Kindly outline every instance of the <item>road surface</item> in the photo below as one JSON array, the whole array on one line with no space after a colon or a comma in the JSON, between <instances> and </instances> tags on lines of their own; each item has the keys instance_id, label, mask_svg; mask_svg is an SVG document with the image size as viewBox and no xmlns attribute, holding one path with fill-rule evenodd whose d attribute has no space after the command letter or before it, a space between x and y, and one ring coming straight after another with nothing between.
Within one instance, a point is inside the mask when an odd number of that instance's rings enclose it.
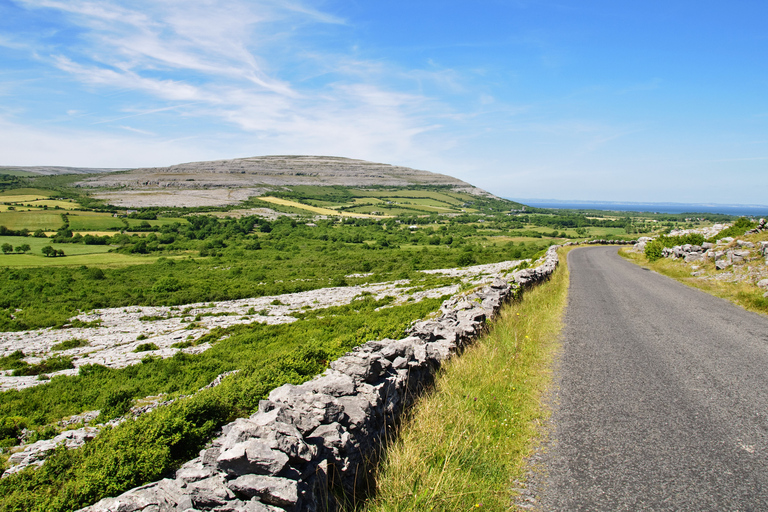
<instances>
[{"instance_id":1,"label":"road surface","mask_svg":"<svg viewBox=\"0 0 768 512\"><path fill-rule=\"evenodd\" d=\"M574 249L569 255L571 281L562 348L553 393L552 429L548 448L544 449L539 508L546 511L697 510L729 511L768 510L768 318L750 312L623 260L614 246Z\"/></svg>"}]
</instances>

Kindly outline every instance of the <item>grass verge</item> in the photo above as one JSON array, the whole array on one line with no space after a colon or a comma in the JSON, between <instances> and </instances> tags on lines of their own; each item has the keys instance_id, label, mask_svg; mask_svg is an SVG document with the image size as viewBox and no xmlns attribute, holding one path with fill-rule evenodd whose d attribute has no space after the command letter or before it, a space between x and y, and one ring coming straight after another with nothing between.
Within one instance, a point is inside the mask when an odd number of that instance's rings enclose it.
<instances>
[{"instance_id":1,"label":"grass verge","mask_svg":"<svg viewBox=\"0 0 768 512\"><path fill-rule=\"evenodd\" d=\"M664 258L651 262L642 254L631 252L625 248L618 253L627 260L645 268L649 269L715 296L729 301L747 310L765 315L768 314L768 298L763 297L764 290L760 289L750 281L746 282L737 282L708 279L691 275L691 266L679 260ZM710 263L704 264L700 262L696 264L707 270L709 274L714 274L714 264Z\"/></svg>"},{"instance_id":2,"label":"grass verge","mask_svg":"<svg viewBox=\"0 0 768 512\"><path fill-rule=\"evenodd\" d=\"M387 449L376 479L377 494L362 508L367 512L427 510L438 511L483 510L508 510L513 508L512 481L523 478L525 457L529 454L546 413L539 400L551 377L550 368L562 322L569 280L565 259L568 250L560 250L561 264L548 283L527 292L522 300L505 307L490 331L459 357L447 364L437 377L434 392L420 399L400 429L400 437Z\"/></svg>"}]
</instances>

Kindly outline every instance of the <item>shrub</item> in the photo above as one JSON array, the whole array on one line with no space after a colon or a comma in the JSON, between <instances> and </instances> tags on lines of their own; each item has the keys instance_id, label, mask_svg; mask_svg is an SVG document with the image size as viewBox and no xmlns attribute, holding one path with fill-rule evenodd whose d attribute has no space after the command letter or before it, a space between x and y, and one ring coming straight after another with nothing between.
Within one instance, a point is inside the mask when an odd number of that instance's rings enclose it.
<instances>
[{"instance_id":1,"label":"shrub","mask_svg":"<svg viewBox=\"0 0 768 512\"><path fill-rule=\"evenodd\" d=\"M662 257L662 252L665 247L662 241L658 240L654 240L647 243L645 247L644 253L646 257L649 261L656 261Z\"/></svg>"},{"instance_id":2,"label":"shrub","mask_svg":"<svg viewBox=\"0 0 768 512\"><path fill-rule=\"evenodd\" d=\"M18 368L13 371L13 376L30 376L39 375L45 373L50 373L62 370L75 368L71 357L59 356L53 356L35 365L28 365Z\"/></svg>"},{"instance_id":3,"label":"shrub","mask_svg":"<svg viewBox=\"0 0 768 512\"><path fill-rule=\"evenodd\" d=\"M10 370L20 368L28 365L22 360L25 356L22 350L17 350L8 356L0 357L0 370Z\"/></svg>"},{"instance_id":4,"label":"shrub","mask_svg":"<svg viewBox=\"0 0 768 512\"><path fill-rule=\"evenodd\" d=\"M76 338L74 338L53 345L51 349L54 351L60 351L67 350L80 347L88 346L89 344L88 340Z\"/></svg>"},{"instance_id":5,"label":"shrub","mask_svg":"<svg viewBox=\"0 0 768 512\"><path fill-rule=\"evenodd\" d=\"M744 217L741 217L736 220L732 226L721 231L709 239L710 241L714 242L721 238L730 237L736 238L744 235L746 231L753 229L757 224Z\"/></svg>"},{"instance_id":6,"label":"shrub","mask_svg":"<svg viewBox=\"0 0 768 512\"><path fill-rule=\"evenodd\" d=\"M149 342L151 343L144 343L139 345L135 348L133 352L137 353L142 352L156 350L160 348L154 343Z\"/></svg>"}]
</instances>

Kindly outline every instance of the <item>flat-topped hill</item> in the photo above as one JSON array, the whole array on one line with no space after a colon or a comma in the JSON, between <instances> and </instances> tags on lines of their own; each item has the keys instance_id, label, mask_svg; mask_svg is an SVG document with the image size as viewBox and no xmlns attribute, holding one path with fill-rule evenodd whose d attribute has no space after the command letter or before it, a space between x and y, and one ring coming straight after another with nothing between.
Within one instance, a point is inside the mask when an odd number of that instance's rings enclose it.
<instances>
[{"instance_id":1,"label":"flat-topped hill","mask_svg":"<svg viewBox=\"0 0 768 512\"><path fill-rule=\"evenodd\" d=\"M490 194L463 181L446 175L404 167L347 158L323 156L262 156L236 159L186 163L165 167L143 168L94 176L79 182L78 186L97 189L120 189L120 192L96 190L93 194L114 203L129 206L143 206L235 204L251 196L260 195L276 187L304 185L337 185L355 187L381 186L404 187L419 185L448 186L455 191L485 196Z\"/></svg>"}]
</instances>

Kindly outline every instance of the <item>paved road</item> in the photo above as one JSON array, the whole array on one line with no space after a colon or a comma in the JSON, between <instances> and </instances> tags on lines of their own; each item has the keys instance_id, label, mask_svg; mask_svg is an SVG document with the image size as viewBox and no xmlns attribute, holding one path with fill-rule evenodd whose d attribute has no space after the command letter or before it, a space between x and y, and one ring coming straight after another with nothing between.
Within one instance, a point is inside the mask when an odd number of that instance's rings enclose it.
<instances>
[{"instance_id":1,"label":"paved road","mask_svg":"<svg viewBox=\"0 0 768 512\"><path fill-rule=\"evenodd\" d=\"M726 302L624 261L612 247L575 249L569 256L571 283L562 350L554 393L552 445L543 457L545 471L540 505L544 511L697 510L727 511L768 510L768 318L744 311Z\"/></svg>"}]
</instances>

